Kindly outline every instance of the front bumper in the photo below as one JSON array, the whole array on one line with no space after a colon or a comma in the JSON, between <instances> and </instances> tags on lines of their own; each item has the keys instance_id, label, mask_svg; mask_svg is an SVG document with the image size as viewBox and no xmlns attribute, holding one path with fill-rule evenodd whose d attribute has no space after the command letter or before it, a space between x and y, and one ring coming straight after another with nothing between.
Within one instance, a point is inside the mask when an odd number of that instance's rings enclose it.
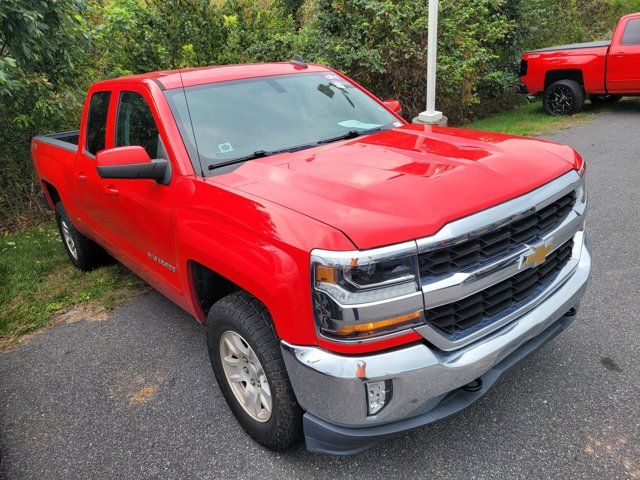
<instances>
[{"instance_id":1,"label":"front bumper","mask_svg":"<svg viewBox=\"0 0 640 480\"><path fill-rule=\"evenodd\" d=\"M584 243L576 270L563 285L536 307L499 330L476 342L452 352L443 352L421 343L386 352L362 356L342 356L316 347L296 346L282 342L282 350L289 376L299 403L306 412L303 420L307 448L312 451L337 455L353 454L366 449L392 435L424 425L457 412L469 405L485 393L506 373L553 338L571 323L587 284L591 266L591 254L586 236L581 235ZM379 414L368 417L365 393L365 381L393 380L393 398ZM483 380L479 391L470 392L460 388L477 379Z\"/></svg>"}]
</instances>

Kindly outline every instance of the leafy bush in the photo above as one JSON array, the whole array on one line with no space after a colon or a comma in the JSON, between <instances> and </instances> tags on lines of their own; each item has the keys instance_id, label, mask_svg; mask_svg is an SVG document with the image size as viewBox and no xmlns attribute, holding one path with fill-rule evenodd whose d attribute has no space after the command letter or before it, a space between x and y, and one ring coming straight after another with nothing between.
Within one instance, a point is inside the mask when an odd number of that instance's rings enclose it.
<instances>
[{"instance_id":1,"label":"leafy bush","mask_svg":"<svg viewBox=\"0 0 640 480\"><path fill-rule=\"evenodd\" d=\"M67 128L77 123L84 90L93 76L87 66L86 50L92 45L86 18L92 14L91 7L81 0L1 0L0 6L0 227L29 220L42 209L35 198L39 190L36 184L29 156L30 139L37 133Z\"/></svg>"},{"instance_id":2,"label":"leafy bush","mask_svg":"<svg viewBox=\"0 0 640 480\"><path fill-rule=\"evenodd\" d=\"M37 218L43 213L34 199L38 191L29 156L29 140L37 133L76 128L84 93L91 81L147 71L219 64L286 60L296 51L307 59L332 66L361 83L381 98L400 98L408 118L424 109L428 12L428 1L400 0L0 0L0 230ZM640 0L443 0L440 5L437 105L455 124L514 106L522 100L516 93L518 61L523 50L554 44L606 38L621 14L640 10Z\"/></svg>"}]
</instances>

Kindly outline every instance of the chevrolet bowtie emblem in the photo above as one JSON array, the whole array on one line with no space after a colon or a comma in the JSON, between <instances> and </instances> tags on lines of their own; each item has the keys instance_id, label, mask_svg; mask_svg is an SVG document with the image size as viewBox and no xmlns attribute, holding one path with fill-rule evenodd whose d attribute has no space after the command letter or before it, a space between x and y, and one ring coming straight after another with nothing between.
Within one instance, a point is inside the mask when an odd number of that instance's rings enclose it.
<instances>
[{"instance_id":1,"label":"chevrolet bowtie emblem","mask_svg":"<svg viewBox=\"0 0 640 480\"><path fill-rule=\"evenodd\" d=\"M549 243L538 245L540 246L535 247L533 253L523 255L521 259L521 268L529 268L538 266L544 262L546 258L553 249L553 245L550 241Z\"/></svg>"}]
</instances>

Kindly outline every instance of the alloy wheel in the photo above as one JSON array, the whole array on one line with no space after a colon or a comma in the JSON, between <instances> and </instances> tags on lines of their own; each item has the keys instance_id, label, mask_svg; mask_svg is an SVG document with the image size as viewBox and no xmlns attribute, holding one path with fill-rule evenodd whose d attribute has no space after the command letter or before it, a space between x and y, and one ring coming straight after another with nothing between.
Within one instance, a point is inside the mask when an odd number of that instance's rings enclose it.
<instances>
[{"instance_id":1,"label":"alloy wheel","mask_svg":"<svg viewBox=\"0 0 640 480\"><path fill-rule=\"evenodd\" d=\"M575 101L572 90L565 86L559 86L550 93L548 101L550 111L554 115L565 115L571 113L575 106Z\"/></svg>"},{"instance_id":2,"label":"alloy wheel","mask_svg":"<svg viewBox=\"0 0 640 480\"><path fill-rule=\"evenodd\" d=\"M78 260L78 254L75 242L71 234L69 226L65 220L61 220L61 227L63 235L64 240L67 247L74 259Z\"/></svg>"},{"instance_id":3,"label":"alloy wheel","mask_svg":"<svg viewBox=\"0 0 640 480\"><path fill-rule=\"evenodd\" d=\"M220 355L225 376L237 400L247 414L256 421L264 423L268 421L271 417L273 405L270 387L264 370L253 349L243 337L234 331L225 331L220 339Z\"/></svg>"}]
</instances>

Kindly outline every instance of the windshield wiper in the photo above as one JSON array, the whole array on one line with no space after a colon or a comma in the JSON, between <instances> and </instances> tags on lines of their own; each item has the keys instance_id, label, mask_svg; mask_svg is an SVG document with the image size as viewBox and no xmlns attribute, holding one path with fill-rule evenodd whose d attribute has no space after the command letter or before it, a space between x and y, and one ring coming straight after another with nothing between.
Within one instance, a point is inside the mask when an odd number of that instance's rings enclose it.
<instances>
[{"instance_id":1,"label":"windshield wiper","mask_svg":"<svg viewBox=\"0 0 640 480\"><path fill-rule=\"evenodd\" d=\"M213 170L222 167L244 162L250 160L265 157L274 153L270 152L267 152L263 150L258 150L246 156L228 160L220 163L212 164L208 166L208 170Z\"/></svg>"},{"instance_id":2,"label":"windshield wiper","mask_svg":"<svg viewBox=\"0 0 640 480\"><path fill-rule=\"evenodd\" d=\"M250 160L261 158L281 153L286 153L293 152L309 148L316 146L316 142L311 144L307 144L285 148L283 149L268 151L262 150L258 150L246 156L228 160L220 163L212 164L208 166L208 170L213 170L217 168L231 165L244 162Z\"/></svg>"},{"instance_id":3,"label":"windshield wiper","mask_svg":"<svg viewBox=\"0 0 640 480\"><path fill-rule=\"evenodd\" d=\"M208 170L213 170L219 168L244 162L250 160L261 158L281 153L287 153L299 151L305 149L312 148L319 145L330 143L341 140L353 138L382 131L382 126L367 130L351 130L346 133L339 136L312 143L300 145L282 149L270 151L260 150L254 151L252 154L218 163L212 164L208 166Z\"/></svg>"},{"instance_id":4,"label":"windshield wiper","mask_svg":"<svg viewBox=\"0 0 640 480\"><path fill-rule=\"evenodd\" d=\"M331 143L336 141L354 138L365 135L370 134L376 133L382 131L382 127L376 127L376 128L365 130L351 130L346 133L339 136L327 139L321 140L317 142L318 145L323 144Z\"/></svg>"}]
</instances>

